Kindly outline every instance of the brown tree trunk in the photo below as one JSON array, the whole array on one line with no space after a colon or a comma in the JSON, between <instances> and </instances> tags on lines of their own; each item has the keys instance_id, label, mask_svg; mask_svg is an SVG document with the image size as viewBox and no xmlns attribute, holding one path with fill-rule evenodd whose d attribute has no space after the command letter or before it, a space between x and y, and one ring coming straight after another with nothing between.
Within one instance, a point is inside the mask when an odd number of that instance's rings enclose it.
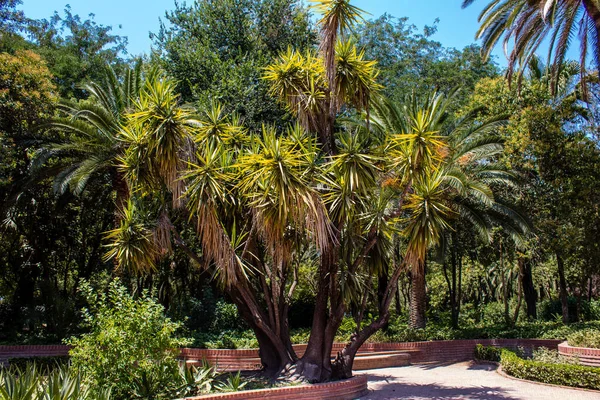
<instances>
[{"instance_id":1,"label":"brown tree trunk","mask_svg":"<svg viewBox=\"0 0 600 400\"><path fill-rule=\"evenodd\" d=\"M425 328L426 324L426 283L424 267L422 266L415 266L411 272L411 278L410 307L409 326L414 329L420 329Z\"/></svg>"},{"instance_id":2,"label":"brown tree trunk","mask_svg":"<svg viewBox=\"0 0 600 400\"><path fill-rule=\"evenodd\" d=\"M308 381L315 382L321 381L322 377L331 376L331 361L324 361L324 353L327 347L325 342L326 338L325 332L328 324L327 312L330 289L330 281L329 277L331 270L336 266L331 263L335 263L333 255L322 255L319 270L319 278L316 298L310 337L304 354L298 362L296 373L306 378Z\"/></svg>"},{"instance_id":3,"label":"brown tree trunk","mask_svg":"<svg viewBox=\"0 0 600 400\"><path fill-rule=\"evenodd\" d=\"M536 307L537 299L537 292L534 285L533 280L531 261L524 258L520 256L518 260L519 272L520 278L523 291L523 295L525 299L527 315L528 319L537 319L537 311Z\"/></svg>"},{"instance_id":4,"label":"brown tree trunk","mask_svg":"<svg viewBox=\"0 0 600 400\"><path fill-rule=\"evenodd\" d=\"M564 269L564 261L560 253L558 251L556 254L558 274L559 276L559 284L560 296L562 311L562 315L563 323L568 324L569 320L568 299L567 286Z\"/></svg>"}]
</instances>

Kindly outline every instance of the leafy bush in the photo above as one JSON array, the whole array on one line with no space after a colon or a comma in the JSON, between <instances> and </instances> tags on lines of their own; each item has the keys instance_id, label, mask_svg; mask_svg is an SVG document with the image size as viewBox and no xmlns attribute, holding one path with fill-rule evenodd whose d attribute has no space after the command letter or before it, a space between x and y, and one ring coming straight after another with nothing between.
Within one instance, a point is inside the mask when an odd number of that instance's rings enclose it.
<instances>
[{"instance_id":1,"label":"leafy bush","mask_svg":"<svg viewBox=\"0 0 600 400\"><path fill-rule=\"evenodd\" d=\"M526 360L519 357L513 352L504 348L501 353L501 364L504 372L513 377L545 383L598 390L600 387L600 368L577 365L560 364L531 360Z\"/></svg>"},{"instance_id":2,"label":"leafy bush","mask_svg":"<svg viewBox=\"0 0 600 400\"><path fill-rule=\"evenodd\" d=\"M532 357L533 360L547 363L562 364L569 364L578 365L578 359L571 357L566 357L562 355L556 350L551 350L544 347L537 348L539 349L534 349Z\"/></svg>"},{"instance_id":3,"label":"leafy bush","mask_svg":"<svg viewBox=\"0 0 600 400\"><path fill-rule=\"evenodd\" d=\"M48 356L44 357L16 357L8 359L9 366L13 368L17 368L23 370L29 366L29 365L34 364L38 367L44 370L52 370L58 367L60 367L69 363L70 357L68 356Z\"/></svg>"},{"instance_id":4,"label":"leafy bush","mask_svg":"<svg viewBox=\"0 0 600 400\"><path fill-rule=\"evenodd\" d=\"M215 318L211 327L211 331L216 332L220 332L226 330L232 331L248 329L248 326L240 316L238 312L237 308L234 304L228 303L220 299L216 304L215 309Z\"/></svg>"},{"instance_id":5,"label":"leafy bush","mask_svg":"<svg viewBox=\"0 0 600 400\"><path fill-rule=\"evenodd\" d=\"M165 317L163 307L145 293L135 300L118 281L114 280L109 286L108 293L95 292L88 283L81 284L81 290L90 305L89 309L84 310L84 320L90 332L66 342L74 347L70 352L73 366L80 369L92 386L100 388L111 388L116 398L123 399L131 398L140 391L152 398L166 398L167 394L174 389L174 379L178 374L178 364L176 359L178 348L189 344L188 340L173 337L181 325Z\"/></svg>"},{"instance_id":6,"label":"leafy bush","mask_svg":"<svg viewBox=\"0 0 600 400\"><path fill-rule=\"evenodd\" d=\"M499 362L501 355L501 349L493 346L484 346L480 344L477 344L474 351L474 359L482 361L488 361Z\"/></svg>"},{"instance_id":7,"label":"leafy bush","mask_svg":"<svg viewBox=\"0 0 600 400\"><path fill-rule=\"evenodd\" d=\"M583 330L577 331L570 334L567 338L568 344L571 346L577 347L596 348L600 348L600 330L596 329L585 329Z\"/></svg>"}]
</instances>

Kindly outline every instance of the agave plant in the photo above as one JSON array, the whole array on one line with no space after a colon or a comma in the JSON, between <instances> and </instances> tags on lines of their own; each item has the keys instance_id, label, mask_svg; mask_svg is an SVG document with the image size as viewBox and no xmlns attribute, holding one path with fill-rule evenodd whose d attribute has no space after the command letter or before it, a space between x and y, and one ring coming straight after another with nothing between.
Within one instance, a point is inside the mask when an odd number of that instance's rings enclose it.
<instances>
[{"instance_id":1,"label":"agave plant","mask_svg":"<svg viewBox=\"0 0 600 400\"><path fill-rule=\"evenodd\" d=\"M223 392L236 392L242 390L249 383L246 381L244 381L239 370L236 374L229 374L226 380L216 384L216 390Z\"/></svg>"},{"instance_id":2,"label":"agave plant","mask_svg":"<svg viewBox=\"0 0 600 400\"><path fill-rule=\"evenodd\" d=\"M0 400L38 400L40 391L42 389L43 377L39 370L33 363L22 369L0 369Z\"/></svg>"},{"instance_id":3,"label":"agave plant","mask_svg":"<svg viewBox=\"0 0 600 400\"><path fill-rule=\"evenodd\" d=\"M40 400L83 400L92 398L91 391L88 386L83 383L83 378L80 371L65 365L52 371L47 377L43 386L43 394L40 398Z\"/></svg>"},{"instance_id":4,"label":"agave plant","mask_svg":"<svg viewBox=\"0 0 600 400\"><path fill-rule=\"evenodd\" d=\"M183 385L177 389L175 394L179 397L185 397L208 393L212 390L216 372L214 368L207 363L203 363L200 367L192 366L188 366L182 363L179 367L179 377Z\"/></svg>"}]
</instances>

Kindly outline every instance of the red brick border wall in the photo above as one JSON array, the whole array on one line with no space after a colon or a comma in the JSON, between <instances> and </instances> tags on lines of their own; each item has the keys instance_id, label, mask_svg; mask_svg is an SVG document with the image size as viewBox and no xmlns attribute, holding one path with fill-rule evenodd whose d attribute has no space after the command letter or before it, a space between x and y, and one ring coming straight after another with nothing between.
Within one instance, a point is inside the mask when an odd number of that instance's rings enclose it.
<instances>
[{"instance_id":1,"label":"red brick border wall","mask_svg":"<svg viewBox=\"0 0 600 400\"><path fill-rule=\"evenodd\" d=\"M558 350L560 354L564 356L573 358L577 358L580 364L589 366L600 367L600 349L588 348L577 347L569 346L567 342L563 342L558 345Z\"/></svg>"},{"instance_id":2,"label":"red brick border wall","mask_svg":"<svg viewBox=\"0 0 600 400\"><path fill-rule=\"evenodd\" d=\"M254 390L201 396L188 398L185 400L244 400L259 399L282 400L296 399L309 400L350 400L359 398L367 393L367 376L357 376L346 380L334 382L310 385L292 386L270 389Z\"/></svg>"},{"instance_id":3,"label":"red brick border wall","mask_svg":"<svg viewBox=\"0 0 600 400\"><path fill-rule=\"evenodd\" d=\"M9 358L17 358L44 357L67 356L70 347L65 345L22 345L18 346L0 346L0 365L7 363Z\"/></svg>"},{"instance_id":4,"label":"red brick border wall","mask_svg":"<svg viewBox=\"0 0 600 400\"><path fill-rule=\"evenodd\" d=\"M521 347L529 351L533 348L542 347L556 349L562 340L520 339L480 339L478 340L464 340L392 343L366 343L361 348L361 353L375 352L398 351L411 352L411 363L417 363L463 361L472 359L474 349L477 344L515 349ZM221 368L225 370L254 369L260 367L260 362L258 350L217 350L184 348L181 352L181 358L185 360L205 360L212 364L217 364ZM63 345L41 346L30 345L32 346L0 346L0 363L6 362L10 357L64 356L68 354L69 347ZM333 350L334 355L345 346L341 343L335 343ZM304 352L306 345L293 346L300 355Z\"/></svg>"},{"instance_id":5,"label":"red brick border wall","mask_svg":"<svg viewBox=\"0 0 600 400\"><path fill-rule=\"evenodd\" d=\"M464 361L472 359L475 347L478 343L486 346L503 347L512 349L523 348L527 352L539 347L546 347L550 349L556 349L561 340L523 339L476 339L474 340L430 341L426 342L384 343L376 343L366 344L371 351L402 350L411 351L411 363L417 364L422 363Z\"/></svg>"}]
</instances>

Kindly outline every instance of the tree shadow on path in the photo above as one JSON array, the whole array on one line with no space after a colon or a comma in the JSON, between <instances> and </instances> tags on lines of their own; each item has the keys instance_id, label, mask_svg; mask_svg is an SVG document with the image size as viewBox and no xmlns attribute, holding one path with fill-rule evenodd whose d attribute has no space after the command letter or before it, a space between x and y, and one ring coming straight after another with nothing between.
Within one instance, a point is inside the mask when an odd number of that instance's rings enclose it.
<instances>
[{"instance_id":1,"label":"tree shadow on path","mask_svg":"<svg viewBox=\"0 0 600 400\"><path fill-rule=\"evenodd\" d=\"M399 399L426 400L424 399L439 400L459 399L466 400L517 400L519 399L508 394L505 389L498 387L481 386L479 387L449 387L432 384L390 383L377 390L371 390L369 394L360 398L360 400L378 400ZM375 381L369 377L370 382ZM385 380L383 376L380 380Z\"/></svg>"}]
</instances>

